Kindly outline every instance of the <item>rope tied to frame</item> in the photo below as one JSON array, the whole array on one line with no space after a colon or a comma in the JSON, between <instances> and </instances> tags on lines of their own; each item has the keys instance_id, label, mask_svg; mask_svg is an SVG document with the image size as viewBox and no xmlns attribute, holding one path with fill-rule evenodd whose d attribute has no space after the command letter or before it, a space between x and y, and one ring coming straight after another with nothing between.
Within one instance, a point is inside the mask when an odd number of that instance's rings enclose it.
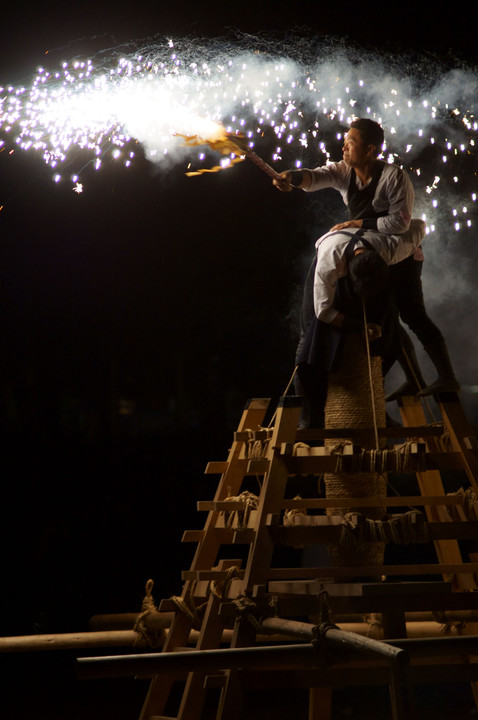
<instances>
[{"instance_id":1,"label":"rope tied to frame","mask_svg":"<svg viewBox=\"0 0 478 720\"><path fill-rule=\"evenodd\" d=\"M232 510L225 510L220 513L224 515L224 522L226 527L233 527L235 520L236 522L236 529L241 530L247 527L251 511L257 509L259 500L258 496L248 491L244 491L237 496L228 495L224 500L244 504L245 507Z\"/></svg>"},{"instance_id":2,"label":"rope tied to frame","mask_svg":"<svg viewBox=\"0 0 478 720\"><path fill-rule=\"evenodd\" d=\"M247 427L244 432L248 434L248 438L245 442L245 458L251 460L259 460L265 458L267 449L271 436L270 428L258 428L267 436L263 439L257 439L255 431Z\"/></svg>"},{"instance_id":3,"label":"rope tied to frame","mask_svg":"<svg viewBox=\"0 0 478 720\"><path fill-rule=\"evenodd\" d=\"M232 566L226 570L226 577L220 580L213 580L209 582L206 594L206 600L197 606L194 596L197 582L193 581L187 585L185 596L171 596L170 600L173 602L179 612L183 613L189 621L193 629L200 630L201 628L205 610L208 603L208 599L211 595L220 601L227 597L232 581L239 576L239 566Z\"/></svg>"},{"instance_id":4,"label":"rope tied to frame","mask_svg":"<svg viewBox=\"0 0 478 720\"><path fill-rule=\"evenodd\" d=\"M445 636L453 634L462 635L466 634L467 622L464 620L452 620L447 617L445 611L433 611L433 617L436 622L441 625L440 633Z\"/></svg>"},{"instance_id":5,"label":"rope tied to frame","mask_svg":"<svg viewBox=\"0 0 478 720\"><path fill-rule=\"evenodd\" d=\"M325 639L327 631L331 629L339 629L337 625L330 622L329 593L325 590L321 590L317 597L319 609L319 624L314 626L312 630L312 639L311 643L318 656L316 663L323 666L330 664L328 659L330 652L326 645Z\"/></svg>"},{"instance_id":6,"label":"rope tied to frame","mask_svg":"<svg viewBox=\"0 0 478 720\"><path fill-rule=\"evenodd\" d=\"M456 493L448 493L448 495L459 496L462 498L462 506L456 506L453 505L449 507L449 511L450 515L453 520L462 520L463 518L461 512L461 508L467 520L472 521L478 520L478 497L472 487L465 490L461 487Z\"/></svg>"},{"instance_id":7,"label":"rope tied to frame","mask_svg":"<svg viewBox=\"0 0 478 720\"><path fill-rule=\"evenodd\" d=\"M239 566L232 566L226 570L226 578L219 580L214 580L210 582L210 592L216 599L220 600L224 600L227 596L233 580L238 577L239 573Z\"/></svg>"},{"instance_id":8,"label":"rope tied to frame","mask_svg":"<svg viewBox=\"0 0 478 720\"><path fill-rule=\"evenodd\" d=\"M307 510L304 508L294 508L290 509L285 509L283 517L283 524L286 526L293 526L295 523L295 518L298 516L307 516ZM302 498L299 494L292 499L297 500L301 500Z\"/></svg>"},{"instance_id":9,"label":"rope tied to frame","mask_svg":"<svg viewBox=\"0 0 478 720\"><path fill-rule=\"evenodd\" d=\"M428 525L423 514L418 511L411 510L389 518L381 520L364 517L361 513L355 512L344 513L342 517L340 543L342 544L362 542L379 542L401 544L405 545L411 543L429 543Z\"/></svg>"},{"instance_id":10,"label":"rope tied to frame","mask_svg":"<svg viewBox=\"0 0 478 720\"><path fill-rule=\"evenodd\" d=\"M258 634L262 629L262 620L267 617L277 616L277 597L273 596L267 605L264 604L260 605L249 597L245 595L240 595L232 601L235 607L239 619L246 619Z\"/></svg>"},{"instance_id":11,"label":"rope tied to frame","mask_svg":"<svg viewBox=\"0 0 478 720\"><path fill-rule=\"evenodd\" d=\"M426 458L424 453L412 454L413 441L408 441L395 448L369 449L361 448L359 452L345 454L345 448L353 447L352 441L342 439L329 449L329 453L337 458L334 473L341 473L345 471L345 461L349 462L346 470L351 473L375 472L382 476L387 472L401 472L421 470L426 470Z\"/></svg>"},{"instance_id":12,"label":"rope tied to frame","mask_svg":"<svg viewBox=\"0 0 478 720\"><path fill-rule=\"evenodd\" d=\"M164 640L164 629L152 630L148 625L147 621L153 613L158 613L158 609L155 604L152 594L154 583L151 578L146 582L145 591L145 595L142 602L141 612L136 621L133 629L138 635L133 646L140 644L142 639L149 647L153 648L162 647Z\"/></svg>"},{"instance_id":13,"label":"rope tied to frame","mask_svg":"<svg viewBox=\"0 0 478 720\"><path fill-rule=\"evenodd\" d=\"M368 625L367 636L376 639L383 639L383 625L381 620L379 616L375 613L371 613L364 618L364 622Z\"/></svg>"},{"instance_id":14,"label":"rope tied to frame","mask_svg":"<svg viewBox=\"0 0 478 720\"><path fill-rule=\"evenodd\" d=\"M196 581L193 581L188 585L186 593L184 597L180 596L171 596L172 601L180 612L181 612L187 617L190 622L192 627L199 630L201 628L202 620L207 603L207 601L198 606L196 604L194 597L194 592L196 585Z\"/></svg>"}]
</instances>

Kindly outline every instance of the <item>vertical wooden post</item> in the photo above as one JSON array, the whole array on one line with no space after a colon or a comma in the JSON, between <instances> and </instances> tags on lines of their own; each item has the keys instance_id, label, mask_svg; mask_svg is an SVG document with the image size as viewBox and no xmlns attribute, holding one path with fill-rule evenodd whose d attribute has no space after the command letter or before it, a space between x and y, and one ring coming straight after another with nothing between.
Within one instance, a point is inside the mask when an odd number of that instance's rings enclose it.
<instances>
[{"instance_id":1,"label":"vertical wooden post","mask_svg":"<svg viewBox=\"0 0 478 720\"><path fill-rule=\"evenodd\" d=\"M399 404L404 427L426 425L426 420L423 408L420 401L416 398L410 397L402 397ZM416 473L419 486L422 495L445 495L445 491L439 470L429 470ZM446 564L462 564L462 557L458 541L453 539L435 541L434 543L439 563ZM455 588L459 590L469 590L476 589L476 584L472 574L458 573L454 578L445 578L452 580ZM425 510L428 520L436 522L449 520L445 506L426 506Z\"/></svg>"},{"instance_id":2,"label":"vertical wooden post","mask_svg":"<svg viewBox=\"0 0 478 720\"><path fill-rule=\"evenodd\" d=\"M315 687L309 689L309 703L308 720L332 720L332 704L333 692L331 687Z\"/></svg>"}]
</instances>

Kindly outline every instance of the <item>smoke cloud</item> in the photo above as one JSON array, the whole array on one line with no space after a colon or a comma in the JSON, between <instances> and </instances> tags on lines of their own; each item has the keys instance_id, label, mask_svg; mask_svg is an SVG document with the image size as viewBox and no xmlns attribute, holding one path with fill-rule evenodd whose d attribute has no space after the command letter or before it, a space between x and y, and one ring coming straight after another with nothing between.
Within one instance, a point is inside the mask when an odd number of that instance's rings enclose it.
<instances>
[{"instance_id":1,"label":"smoke cloud","mask_svg":"<svg viewBox=\"0 0 478 720\"><path fill-rule=\"evenodd\" d=\"M423 247L425 254L423 281L427 306L446 336L458 375L466 386L478 385L474 361L478 350L474 325L477 314L476 273L477 184L476 164L478 77L474 68L446 66L428 58L365 54L358 48L346 48L342 43L314 38L290 37L281 42L265 37L237 36L233 40L188 38L150 40L139 49L125 46L85 59L66 60L59 68L40 68L30 86L4 88L0 119L0 131L3 143L40 153L60 179L63 165L79 149L89 151L98 170L105 158L113 157L124 166L134 162L133 142L140 142L148 159L160 169L190 165L194 169L218 163L206 144L193 150L185 146L180 134L208 137L219 123L230 133L244 135L252 149L279 170L303 166L313 167L340 156L342 133L354 117L371 117L383 125L386 136L383 158L406 168L416 189L415 215L426 220L428 231ZM80 180L82 166L72 176Z\"/></svg>"}]
</instances>

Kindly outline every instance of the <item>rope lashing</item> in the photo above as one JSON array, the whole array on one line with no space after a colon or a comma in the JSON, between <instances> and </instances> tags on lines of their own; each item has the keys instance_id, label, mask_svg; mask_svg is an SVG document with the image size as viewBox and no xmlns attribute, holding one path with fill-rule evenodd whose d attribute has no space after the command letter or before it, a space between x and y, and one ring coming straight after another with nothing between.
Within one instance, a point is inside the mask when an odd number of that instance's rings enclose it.
<instances>
[{"instance_id":1,"label":"rope lashing","mask_svg":"<svg viewBox=\"0 0 478 720\"><path fill-rule=\"evenodd\" d=\"M379 639L383 638L383 625L381 620L379 616L375 613L371 613L364 618L364 622L368 625L367 633L367 637L371 637L375 639Z\"/></svg>"},{"instance_id":2,"label":"rope lashing","mask_svg":"<svg viewBox=\"0 0 478 720\"><path fill-rule=\"evenodd\" d=\"M179 611L183 613L187 617L190 622L192 627L199 630L201 627L203 617L207 602L202 603L201 605L197 606L194 598L194 593L196 582L192 581L188 587L185 596L172 596L171 599Z\"/></svg>"},{"instance_id":3,"label":"rope lashing","mask_svg":"<svg viewBox=\"0 0 478 720\"><path fill-rule=\"evenodd\" d=\"M231 566L226 572L226 577L222 580L215 580L211 581L210 586L211 594L219 600L224 600L227 596L232 583L233 579L237 578L239 574L239 570L238 566Z\"/></svg>"},{"instance_id":4,"label":"rope lashing","mask_svg":"<svg viewBox=\"0 0 478 720\"><path fill-rule=\"evenodd\" d=\"M424 452L412 455L413 441L408 441L392 449L388 448L367 450L363 448L351 455L344 452L346 447L353 447L352 441L342 440L329 448L329 453L336 457L335 473L341 473L346 471L350 473L371 472L376 472L381 475L387 472L402 472L422 470L426 470L426 458Z\"/></svg>"},{"instance_id":5,"label":"rope lashing","mask_svg":"<svg viewBox=\"0 0 478 720\"><path fill-rule=\"evenodd\" d=\"M171 600L174 604L179 612L183 613L188 619L193 629L200 630L208 600L197 606L194 596L197 583L194 581L188 585L185 596L171 596ZM220 580L212 580L209 584L206 593L207 598L211 595L220 601L227 597L232 581L239 575L239 567L233 566L226 570L226 577Z\"/></svg>"},{"instance_id":6,"label":"rope lashing","mask_svg":"<svg viewBox=\"0 0 478 720\"><path fill-rule=\"evenodd\" d=\"M341 544L361 542L379 542L400 544L419 543L425 543L429 542L428 524L424 520L423 514L414 510L383 520L367 518L356 512L343 514L341 525L341 535L340 540Z\"/></svg>"},{"instance_id":7,"label":"rope lashing","mask_svg":"<svg viewBox=\"0 0 478 720\"><path fill-rule=\"evenodd\" d=\"M466 634L467 622L463 620L451 620L447 617L445 612L441 610L437 611L433 611L433 617L436 622L441 625L440 631L442 635L446 636L455 633L458 635L462 635Z\"/></svg>"},{"instance_id":8,"label":"rope lashing","mask_svg":"<svg viewBox=\"0 0 478 720\"><path fill-rule=\"evenodd\" d=\"M270 617L277 615L277 600L275 597L271 598L271 602L267 605L263 604L259 605L256 601L245 595L240 595L232 601L235 607L239 619L243 619L249 622L258 634L262 629L261 625L263 618Z\"/></svg>"},{"instance_id":9,"label":"rope lashing","mask_svg":"<svg viewBox=\"0 0 478 720\"><path fill-rule=\"evenodd\" d=\"M233 527L236 519L236 528L241 530L247 527L248 522L251 511L257 509L259 500L258 496L248 491L243 491L239 496L228 496L223 500L241 503L246 507L239 509L221 511L224 516L225 527Z\"/></svg>"},{"instance_id":10,"label":"rope lashing","mask_svg":"<svg viewBox=\"0 0 478 720\"><path fill-rule=\"evenodd\" d=\"M462 520L463 518L460 512L461 507L467 520L472 521L478 521L478 497L471 487L466 490L461 488L455 493L448 493L448 495L461 496L463 501L461 506L455 506L453 505L448 508L452 520Z\"/></svg>"},{"instance_id":11,"label":"rope lashing","mask_svg":"<svg viewBox=\"0 0 478 720\"><path fill-rule=\"evenodd\" d=\"M299 508L288 509L284 510L283 522L284 526L294 526L296 517L301 516L307 516L307 510ZM299 494L292 499L297 500L301 500L302 498Z\"/></svg>"},{"instance_id":12,"label":"rope lashing","mask_svg":"<svg viewBox=\"0 0 478 720\"><path fill-rule=\"evenodd\" d=\"M313 634L312 645L317 653L316 664L325 667L333 663L333 657L331 657L331 652L329 647L327 646L326 639L327 632L332 629L339 630L338 626L327 621L313 628Z\"/></svg>"},{"instance_id":13,"label":"rope lashing","mask_svg":"<svg viewBox=\"0 0 478 720\"><path fill-rule=\"evenodd\" d=\"M142 638L147 645L152 648L162 647L164 640L164 629L152 631L148 626L147 620L154 613L159 612L153 600L152 592L154 584L153 580L149 579L146 583L145 590L145 597L143 598L141 612L136 621L133 629L138 635L133 646L139 645Z\"/></svg>"},{"instance_id":14,"label":"rope lashing","mask_svg":"<svg viewBox=\"0 0 478 720\"><path fill-rule=\"evenodd\" d=\"M254 460L262 459L264 458L270 438L269 434L264 440L257 439L255 431L249 428L247 428L243 431L248 434L248 438L245 442L245 455L246 459ZM266 431L269 429L263 429Z\"/></svg>"}]
</instances>

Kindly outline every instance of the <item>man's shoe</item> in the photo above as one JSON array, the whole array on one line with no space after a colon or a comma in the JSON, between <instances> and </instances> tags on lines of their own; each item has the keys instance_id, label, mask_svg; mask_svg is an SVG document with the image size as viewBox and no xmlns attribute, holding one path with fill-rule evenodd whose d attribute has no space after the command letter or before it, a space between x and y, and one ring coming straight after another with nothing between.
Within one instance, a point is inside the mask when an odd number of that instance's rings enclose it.
<instances>
[{"instance_id":1,"label":"man's shoe","mask_svg":"<svg viewBox=\"0 0 478 720\"><path fill-rule=\"evenodd\" d=\"M439 393L455 393L460 391L461 389L459 382L455 379L444 379L439 377L436 381L426 387L418 393L418 396L423 397L433 395Z\"/></svg>"}]
</instances>

